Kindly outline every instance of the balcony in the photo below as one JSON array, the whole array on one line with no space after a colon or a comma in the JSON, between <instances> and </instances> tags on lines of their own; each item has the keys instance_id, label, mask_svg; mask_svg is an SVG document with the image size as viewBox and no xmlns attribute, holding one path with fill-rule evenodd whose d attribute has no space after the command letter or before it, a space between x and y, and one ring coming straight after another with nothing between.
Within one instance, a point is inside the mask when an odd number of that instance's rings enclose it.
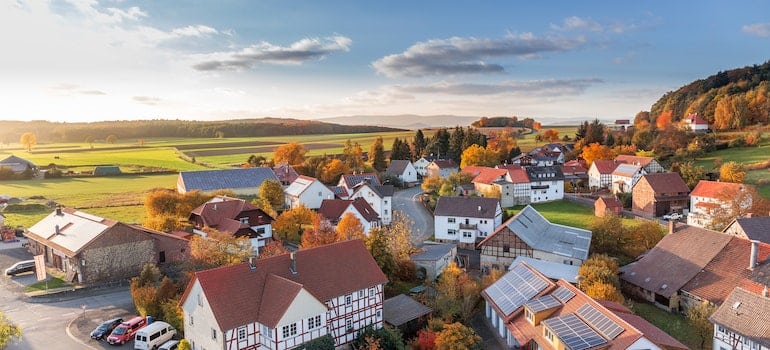
<instances>
[{"instance_id":1,"label":"balcony","mask_svg":"<svg viewBox=\"0 0 770 350\"><path fill-rule=\"evenodd\" d=\"M462 223L458 225L461 230L476 230L478 229L478 225L476 224L464 224Z\"/></svg>"}]
</instances>

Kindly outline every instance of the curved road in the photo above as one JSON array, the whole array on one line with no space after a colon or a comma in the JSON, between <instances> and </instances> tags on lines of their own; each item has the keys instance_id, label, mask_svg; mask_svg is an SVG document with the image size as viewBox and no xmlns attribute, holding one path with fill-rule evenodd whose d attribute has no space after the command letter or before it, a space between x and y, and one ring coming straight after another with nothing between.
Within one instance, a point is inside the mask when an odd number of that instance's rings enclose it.
<instances>
[{"instance_id":1,"label":"curved road","mask_svg":"<svg viewBox=\"0 0 770 350\"><path fill-rule=\"evenodd\" d=\"M395 192L393 198L393 210L399 210L413 221L412 232L412 240L416 247L422 246L423 242L429 238L434 233L434 222L432 214L420 203L420 196L423 192L420 186L416 186L411 188L406 189Z\"/></svg>"}]
</instances>

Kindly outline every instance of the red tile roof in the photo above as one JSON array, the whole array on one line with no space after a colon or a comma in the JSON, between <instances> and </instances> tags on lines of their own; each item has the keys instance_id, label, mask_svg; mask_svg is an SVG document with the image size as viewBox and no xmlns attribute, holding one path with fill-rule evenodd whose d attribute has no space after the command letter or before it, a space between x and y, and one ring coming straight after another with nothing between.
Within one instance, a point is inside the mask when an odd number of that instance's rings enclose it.
<instances>
[{"instance_id":1,"label":"red tile roof","mask_svg":"<svg viewBox=\"0 0 770 350\"><path fill-rule=\"evenodd\" d=\"M675 172L671 172L669 173L656 173L644 175L641 178L637 183L644 181L648 183L655 193L655 195L685 193L685 194L689 192L689 188L679 174Z\"/></svg>"},{"instance_id":2,"label":"red tile roof","mask_svg":"<svg viewBox=\"0 0 770 350\"><path fill-rule=\"evenodd\" d=\"M259 208L239 198L231 198L222 196L218 196L193 210L190 216L190 220L194 222L196 226L200 225L214 228L223 233L234 234L243 229L248 229L252 226L265 225L272 223L274 219ZM248 217L248 224L239 222L241 217Z\"/></svg>"},{"instance_id":3,"label":"red tile roof","mask_svg":"<svg viewBox=\"0 0 770 350\"><path fill-rule=\"evenodd\" d=\"M655 159L652 157L635 156L629 155L619 155L615 157L615 161L619 163L640 165L642 167L646 167Z\"/></svg>"},{"instance_id":4,"label":"red tile roof","mask_svg":"<svg viewBox=\"0 0 770 350\"><path fill-rule=\"evenodd\" d=\"M508 172L508 176L512 183L529 183L530 181L529 177L525 168L518 164L511 164L509 165L498 165L497 167L500 169L506 169Z\"/></svg>"},{"instance_id":5,"label":"red tile roof","mask_svg":"<svg viewBox=\"0 0 770 350\"><path fill-rule=\"evenodd\" d=\"M595 160L592 164L592 166L596 167L596 168L600 174L611 174L619 164L612 160Z\"/></svg>"},{"instance_id":6,"label":"red tile roof","mask_svg":"<svg viewBox=\"0 0 770 350\"><path fill-rule=\"evenodd\" d=\"M476 175L471 182L485 184L491 184L497 181L505 179L505 175L509 172L505 169L500 169L485 167L470 167L474 169L469 169L466 172L467 167L461 171Z\"/></svg>"},{"instance_id":7,"label":"red tile roof","mask_svg":"<svg viewBox=\"0 0 770 350\"><path fill-rule=\"evenodd\" d=\"M701 180L691 192L691 196L715 198L732 193L737 193L744 188L744 185L735 183L713 181Z\"/></svg>"},{"instance_id":8,"label":"red tile roof","mask_svg":"<svg viewBox=\"0 0 770 350\"><path fill-rule=\"evenodd\" d=\"M688 347L677 340L670 335L655 326L643 318L633 314L631 310L620 304L614 302L601 300L595 300L599 303L611 311L626 322L638 330L643 333L644 337L664 349L689 349Z\"/></svg>"},{"instance_id":9,"label":"red tile roof","mask_svg":"<svg viewBox=\"0 0 770 350\"><path fill-rule=\"evenodd\" d=\"M438 168L443 169L454 168L458 168L458 165L452 160L434 160L432 163L436 165Z\"/></svg>"},{"instance_id":10,"label":"red tile roof","mask_svg":"<svg viewBox=\"0 0 770 350\"><path fill-rule=\"evenodd\" d=\"M204 293L220 329L227 330L255 321L274 327L279 313L281 316L298 291L298 284L322 302L363 289L386 283L388 278L381 271L361 240L351 240L294 252L297 273L293 274L290 270L292 254L285 254L255 261L255 268L251 269L248 262L197 272L186 288L180 302L183 305L195 283L199 283Z\"/></svg>"},{"instance_id":11,"label":"red tile roof","mask_svg":"<svg viewBox=\"0 0 770 350\"><path fill-rule=\"evenodd\" d=\"M696 114L691 114L687 116L685 120L690 123L692 124L699 125L708 125L708 122L706 121Z\"/></svg>"},{"instance_id":12,"label":"red tile roof","mask_svg":"<svg viewBox=\"0 0 770 350\"><path fill-rule=\"evenodd\" d=\"M318 214L331 221L336 221L340 219L347 208L352 205L356 211L358 211L361 216L369 222L375 221L379 219L379 216L363 197L352 200L330 199L323 199Z\"/></svg>"},{"instance_id":13,"label":"red tile roof","mask_svg":"<svg viewBox=\"0 0 770 350\"><path fill-rule=\"evenodd\" d=\"M622 208L622 203L617 199L613 197L600 197L595 201L598 202L603 202L605 206L605 208Z\"/></svg>"}]
</instances>

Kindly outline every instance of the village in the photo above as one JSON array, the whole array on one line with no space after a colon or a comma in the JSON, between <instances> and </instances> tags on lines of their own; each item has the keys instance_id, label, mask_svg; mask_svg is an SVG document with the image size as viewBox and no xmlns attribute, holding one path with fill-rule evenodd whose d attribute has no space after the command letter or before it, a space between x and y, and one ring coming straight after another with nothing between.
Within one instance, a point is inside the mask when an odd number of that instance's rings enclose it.
<instances>
[{"instance_id":1,"label":"village","mask_svg":"<svg viewBox=\"0 0 770 350\"><path fill-rule=\"evenodd\" d=\"M122 290L124 308L108 313L109 304L83 314L67 325L67 335L83 347L102 348L114 343L132 345L146 323L170 327L145 341L152 348L162 346L198 349L328 349L337 348L398 349L493 348L604 349L767 349L770 273L770 222L765 202L750 185L713 178L683 178L681 171L671 171L645 152L594 152L602 144L587 144L592 125L585 123L582 140L560 140L557 135L529 152L517 152L505 131L453 153L449 134L443 158L440 143L434 153L416 149L432 150L419 131L410 143L396 139L387 159L382 144L365 155L357 145L346 144L346 153L326 165L317 177L294 168L305 160L302 145L293 142L277 148L272 161L239 168L179 172L175 190L157 190L147 195L145 207L158 213L141 225L102 217L75 208L56 206L45 218L20 232L7 228L2 238L17 245L15 264L5 272L15 284L31 284L55 276L66 285L26 294L27 299L48 300ZM699 344L685 344L637 313L643 304L686 319L687 331ZM552 222L536 207L557 203L589 208L595 218L586 228ZM709 134L708 123L692 114L677 126L698 140ZM16 155L0 160L0 167L20 174L40 171L36 165ZM600 125L599 135L621 135L634 127L630 120L616 120L614 124ZM106 320L115 329L128 329L123 337L90 331ZM469 127L463 137L476 137ZM440 141L441 131L429 139Z\"/></svg>"}]
</instances>

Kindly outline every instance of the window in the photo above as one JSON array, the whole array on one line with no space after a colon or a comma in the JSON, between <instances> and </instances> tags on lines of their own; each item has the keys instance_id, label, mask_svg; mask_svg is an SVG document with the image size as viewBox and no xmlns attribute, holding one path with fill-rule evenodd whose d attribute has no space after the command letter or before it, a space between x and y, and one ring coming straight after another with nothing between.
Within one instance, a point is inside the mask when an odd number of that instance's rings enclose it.
<instances>
[{"instance_id":1,"label":"window","mask_svg":"<svg viewBox=\"0 0 770 350\"><path fill-rule=\"evenodd\" d=\"M365 295L365 290L359 290L358 293L358 297L359 299L364 297Z\"/></svg>"},{"instance_id":2,"label":"window","mask_svg":"<svg viewBox=\"0 0 770 350\"><path fill-rule=\"evenodd\" d=\"M297 325L298 324L294 323L293 324L285 326L282 327L282 332L283 338L286 338L290 336L293 336L297 334Z\"/></svg>"},{"instance_id":3,"label":"window","mask_svg":"<svg viewBox=\"0 0 770 350\"><path fill-rule=\"evenodd\" d=\"M456 234L456 230L454 229L448 229L447 232L448 235L454 235Z\"/></svg>"},{"instance_id":4,"label":"window","mask_svg":"<svg viewBox=\"0 0 770 350\"><path fill-rule=\"evenodd\" d=\"M369 291L369 297L374 297L375 295L375 288L370 288Z\"/></svg>"},{"instance_id":5,"label":"window","mask_svg":"<svg viewBox=\"0 0 770 350\"><path fill-rule=\"evenodd\" d=\"M352 318L348 318L347 320L346 318L346 328L348 332L352 332L353 330L353 325Z\"/></svg>"},{"instance_id":6,"label":"window","mask_svg":"<svg viewBox=\"0 0 770 350\"><path fill-rule=\"evenodd\" d=\"M272 329L264 325L262 325L261 328L261 332L266 338L271 339L272 339Z\"/></svg>"},{"instance_id":7,"label":"window","mask_svg":"<svg viewBox=\"0 0 770 350\"><path fill-rule=\"evenodd\" d=\"M388 204L388 200L384 200L384 204L387 205Z\"/></svg>"},{"instance_id":8,"label":"window","mask_svg":"<svg viewBox=\"0 0 770 350\"><path fill-rule=\"evenodd\" d=\"M249 222L249 218L247 217L243 217L239 218L239 221L244 224L248 224Z\"/></svg>"},{"instance_id":9,"label":"window","mask_svg":"<svg viewBox=\"0 0 770 350\"><path fill-rule=\"evenodd\" d=\"M203 305L202 298L201 294L199 294L201 293L197 294L197 302L199 306L202 306Z\"/></svg>"},{"instance_id":10,"label":"window","mask_svg":"<svg viewBox=\"0 0 770 350\"><path fill-rule=\"evenodd\" d=\"M510 252L510 248L509 244L504 244L503 247L503 252L507 253Z\"/></svg>"},{"instance_id":11,"label":"window","mask_svg":"<svg viewBox=\"0 0 770 350\"><path fill-rule=\"evenodd\" d=\"M194 325L194 319L192 313L189 318L189 325L192 325L190 326Z\"/></svg>"},{"instance_id":12,"label":"window","mask_svg":"<svg viewBox=\"0 0 770 350\"><path fill-rule=\"evenodd\" d=\"M318 315L314 317L310 317L308 320L308 329L313 329L321 326L321 317L322 316Z\"/></svg>"},{"instance_id":13,"label":"window","mask_svg":"<svg viewBox=\"0 0 770 350\"><path fill-rule=\"evenodd\" d=\"M718 326L718 330L720 333L724 333L725 331L724 327L720 325Z\"/></svg>"},{"instance_id":14,"label":"window","mask_svg":"<svg viewBox=\"0 0 770 350\"><path fill-rule=\"evenodd\" d=\"M527 319L531 322L534 322L534 316L531 311L527 308L525 308L525 315Z\"/></svg>"},{"instance_id":15,"label":"window","mask_svg":"<svg viewBox=\"0 0 770 350\"><path fill-rule=\"evenodd\" d=\"M320 190L318 193L319 198L320 197L322 196L322 192Z\"/></svg>"},{"instance_id":16,"label":"window","mask_svg":"<svg viewBox=\"0 0 770 350\"><path fill-rule=\"evenodd\" d=\"M466 238L470 238L472 237L472 233L468 231L464 231L463 233L463 237Z\"/></svg>"},{"instance_id":17,"label":"window","mask_svg":"<svg viewBox=\"0 0 770 350\"><path fill-rule=\"evenodd\" d=\"M378 310L377 309L376 314L377 319L381 319L382 315L382 310Z\"/></svg>"},{"instance_id":18,"label":"window","mask_svg":"<svg viewBox=\"0 0 770 350\"><path fill-rule=\"evenodd\" d=\"M347 295L345 298L345 304L347 305L351 305L352 303L352 295Z\"/></svg>"},{"instance_id":19,"label":"window","mask_svg":"<svg viewBox=\"0 0 770 350\"><path fill-rule=\"evenodd\" d=\"M448 218L447 217L447 222L450 223L455 223L455 218L450 218L452 217Z\"/></svg>"},{"instance_id":20,"label":"window","mask_svg":"<svg viewBox=\"0 0 770 350\"><path fill-rule=\"evenodd\" d=\"M553 335L549 329L548 328L544 328L544 335L550 342L554 342Z\"/></svg>"},{"instance_id":21,"label":"window","mask_svg":"<svg viewBox=\"0 0 770 350\"><path fill-rule=\"evenodd\" d=\"M165 263L166 260L165 251L160 251L159 253L159 257L158 262L161 263ZM84 259L83 262L85 262Z\"/></svg>"},{"instance_id":22,"label":"window","mask_svg":"<svg viewBox=\"0 0 770 350\"><path fill-rule=\"evenodd\" d=\"M388 214L388 210L386 208L384 211L385 216L386 215Z\"/></svg>"},{"instance_id":23,"label":"window","mask_svg":"<svg viewBox=\"0 0 770 350\"><path fill-rule=\"evenodd\" d=\"M242 327L238 329L238 340L241 341L245 340L246 338L247 332L245 327Z\"/></svg>"},{"instance_id":24,"label":"window","mask_svg":"<svg viewBox=\"0 0 770 350\"><path fill-rule=\"evenodd\" d=\"M213 329L212 327L211 332L211 336L212 340L216 340L217 338L217 333L216 329Z\"/></svg>"}]
</instances>

